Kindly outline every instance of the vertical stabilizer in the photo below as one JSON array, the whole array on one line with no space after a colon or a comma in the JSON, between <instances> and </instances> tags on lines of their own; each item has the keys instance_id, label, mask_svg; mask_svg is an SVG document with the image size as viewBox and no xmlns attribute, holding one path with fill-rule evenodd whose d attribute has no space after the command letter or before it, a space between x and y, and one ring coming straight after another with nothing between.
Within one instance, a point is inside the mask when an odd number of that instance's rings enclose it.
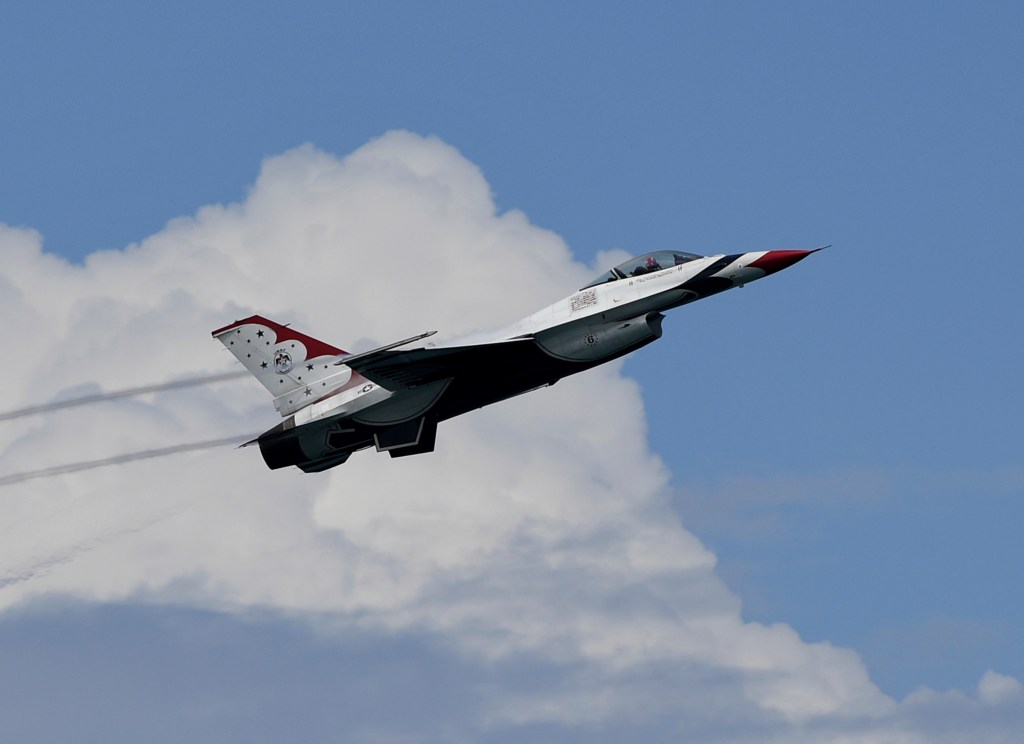
<instances>
[{"instance_id":1,"label":"vertical stabilizer","mask_svg":"<svg viewBox=\"0 0 1024 744\"><path fill-rule=\"evenodd\" d=\"M352 372L347 366L334 364L338 357L347 354L342 350L261 316L255 315L211 332L275 398L275 406L282 416L288 415L346 387L352 380Z\"/></svg>"}]
</instances>

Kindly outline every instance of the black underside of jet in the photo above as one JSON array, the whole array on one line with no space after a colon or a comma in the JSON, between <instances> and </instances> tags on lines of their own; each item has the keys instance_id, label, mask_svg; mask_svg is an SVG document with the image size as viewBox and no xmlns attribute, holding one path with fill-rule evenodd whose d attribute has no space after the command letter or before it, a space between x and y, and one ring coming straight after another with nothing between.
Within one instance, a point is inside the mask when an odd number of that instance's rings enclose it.
<instances>
[{"instance_id":1,"label":"black underside of jet","mask_svg":"<svg viewBox=\"0 0 1024 744\"><path fill-rule=\"evenodd\" d=\"M556 358L542 349L532 338L516 339L503 343L453 349L451 355L424 354L422 350L398 351L358 371L366 377L387 387L402 385L408 389L448 380L445 390L428 410L410 419L385 425L366 425L347 415L329 418L289 429L277 427L259 437L258 444L268 468L276 469L294 465L307 472L318 472L344 463L353 452L373 446L395 458L434 451L438 423L482 407L555 383L560 379L589 369L635 350L655 340L653 336L598 360L579 362ZM307 452L310 448L324 454L313 458Z\"/></svg>"}]
</instances>

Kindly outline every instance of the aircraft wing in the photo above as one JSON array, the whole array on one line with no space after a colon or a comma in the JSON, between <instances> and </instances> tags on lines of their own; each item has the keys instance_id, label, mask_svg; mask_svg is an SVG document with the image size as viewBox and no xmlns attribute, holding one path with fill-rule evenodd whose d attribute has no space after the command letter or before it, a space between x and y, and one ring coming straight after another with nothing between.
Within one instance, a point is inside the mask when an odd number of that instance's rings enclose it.
<instances>
[{"instance_id":1,"label":"aircraft wing","mask_svg":"<svg viewBox=\"0 0 1024 744\"><path fill-rule=\"evenodd\" d=\"M410 349L406 350L384 349L339 360L338 364L344 364L373 382L392 390L416 387L439 380L469 376L485 376L521 363L523 356L536 348L532 338L526 337L478 345Z\"/></svg>"}]
</instances>

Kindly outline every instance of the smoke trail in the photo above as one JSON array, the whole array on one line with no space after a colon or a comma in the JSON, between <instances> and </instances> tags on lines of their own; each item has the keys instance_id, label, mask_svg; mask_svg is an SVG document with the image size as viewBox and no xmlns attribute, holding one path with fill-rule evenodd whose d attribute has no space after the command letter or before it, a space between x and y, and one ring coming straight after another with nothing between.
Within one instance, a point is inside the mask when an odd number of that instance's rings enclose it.
<instances>
[{"instance_id":1,"label":"smoke trail","mask_svg":"<svg viewBox=\"0 0 1024 744\"><path fill-rule=\"evenodd\" d=\"M0 414L0 421L5 421L27 416L68 408L150 393L214 383L246 376L249 372L243 371L232 371L215 374L181 379L168 382L103 393L94 394L71 399L36 405L6 412Z\"/></svg>"},{"instance_id":2,"label":"smoke trail","mask_svg":"<svg viewBox=\"0 0 1024 744\"><path fill-rule=\"evenodd\" d=\"M175 445L174 446L134 452L96 460L59 465L32 471L0 476L0 487L19 483L29 480L77 472L140 460L167 456L184 452L210 449L253 439L253 435L247 437L235 436L220 439Z\"/></svg>"}]
</instances>

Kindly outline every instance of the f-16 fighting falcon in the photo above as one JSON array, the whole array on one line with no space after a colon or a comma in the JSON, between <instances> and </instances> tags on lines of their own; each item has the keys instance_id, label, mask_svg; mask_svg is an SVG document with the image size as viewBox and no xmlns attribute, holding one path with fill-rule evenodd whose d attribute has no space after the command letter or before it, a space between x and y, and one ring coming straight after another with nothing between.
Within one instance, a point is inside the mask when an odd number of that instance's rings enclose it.
<instances>
[{"instance_id":1,"label":"f-16 fighting falcon","mask_svg":"<svg viewBox=\"0 0 1024 744\"><path fill-rule=\"evenodd\" d=\"M285 420L247 444L257 443L267 465L273 469L294 465L306 472L319 472L344 463L353 452L372 446L395 457L433 452L438 423L478 408L543 387L636 350L661 337L663 312L753 281L791 266L816 250L775 250L708 256L672 251L660 251L641 255L612 268L570 296L484 339L407 347L436 333L431 331L354 355L256 314L212 332L274 396L274 405Z\"/></svg>"}]
</instances>

